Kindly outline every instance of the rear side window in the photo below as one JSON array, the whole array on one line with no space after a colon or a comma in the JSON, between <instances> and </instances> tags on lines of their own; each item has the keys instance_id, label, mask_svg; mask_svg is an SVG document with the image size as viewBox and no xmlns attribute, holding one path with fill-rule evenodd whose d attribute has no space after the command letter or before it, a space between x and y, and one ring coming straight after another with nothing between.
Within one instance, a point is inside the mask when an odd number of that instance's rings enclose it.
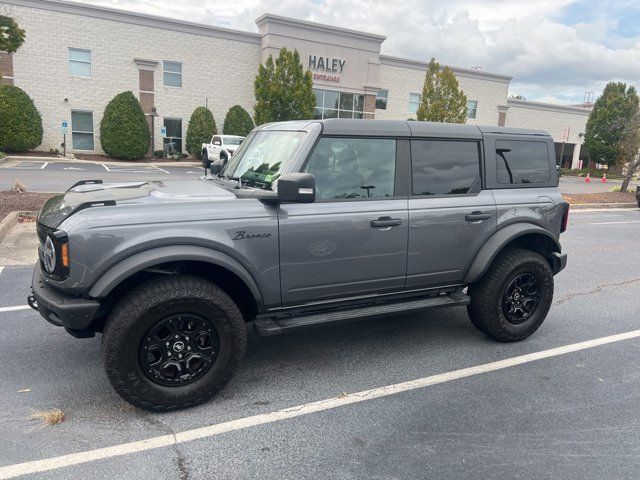
<instances>
[{"instance_id":1,"label":"rear side window","mask_svg":"<svg viewBox=\"0 0 640 480\"><path fill-rule=\"evenodd\" d=\"M479 146L477 142L469 141L425 140L413 140L411 146L413 195L449 195L470 193L475 184L479 184L480 173Z\"/></svg>"},{"instance_id":2,"label":"rear side window","mask_svg":"<svg viewBox=\"0 0 640 480\"><path fill-rule=\"evenodd\" d=\"M304 172L314 174L316 185L316 197L320 200L327 200L392 197L394 193L396 157L396 141L391 139L353 138L327 138L320 139L308 162Z\"/></svg>"},{"instance_id":3,"label":"rear side window","mask_svg":"<svg viewBox=\"0 0 640 480\"><path fill-rule=\"evenodd\" d=\"M546 142L511 140L498 140L496 143L496 158L497 180L499 184L514 184L545 183L549 181L550 177L550 169L549 154Z\"/></svg>"}]
</instances>

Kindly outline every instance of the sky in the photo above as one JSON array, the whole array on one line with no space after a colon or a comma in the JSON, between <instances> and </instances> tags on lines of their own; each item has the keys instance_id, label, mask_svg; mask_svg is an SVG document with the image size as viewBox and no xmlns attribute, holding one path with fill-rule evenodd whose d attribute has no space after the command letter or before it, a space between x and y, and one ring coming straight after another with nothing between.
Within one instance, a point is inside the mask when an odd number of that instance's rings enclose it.
<instances>
[{"instance_id":1,"label":"sky","mask_svg":"<svg viewBox=\"0 0 640 480\"><path fill-rule=\"evenodd\" d=\"M384 35L388 38L381 47L384 54L426 61L433 57L442 64L463 67L481 67L485 71L513 75L510 93L531 100L555 103L582 103L586 92L595 92L596 99L608 81L623 81L638 87L640 83L640 0L406 0L402 1L374 0L86 0L82 2L253 32L258 32L254 20L265 12Z\"/></svg>"}]
</instances>

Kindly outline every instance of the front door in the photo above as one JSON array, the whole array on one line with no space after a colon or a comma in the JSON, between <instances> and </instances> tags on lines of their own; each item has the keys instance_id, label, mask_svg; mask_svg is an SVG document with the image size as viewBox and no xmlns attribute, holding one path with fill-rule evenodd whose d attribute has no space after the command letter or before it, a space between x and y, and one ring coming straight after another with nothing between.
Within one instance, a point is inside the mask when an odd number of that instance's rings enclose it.
<instances>
[{"instance_id":1,"label":"front door","mask_svg":"<svg viewBox=\"0 0 640 480\"><path fill-rule=\"evenodd\" d=\"M279 211L279 228L282 301L284 305L308 304L330 299L402 290L406 281L408 222L407 199L395 196L396 164L396 140L390 139L343 138L326 137L320 139L304 170L316 176L317 202L309 204L282 204Z\"/></svg>"},{"instance_id":2,"label":"front door","mask_svg":"<svg viewBox=\"0 0 640 480\"><path fill-rule=\"evenodd\" d=\"M473 140L425 140L411 140L412 186L413 194L409 200L409 233L407 289L424 288L460 284L478 251L496 229L497 220L495 200L491 191L481 189L480 164L480 142Z\"/></svg>"}]
</instances>

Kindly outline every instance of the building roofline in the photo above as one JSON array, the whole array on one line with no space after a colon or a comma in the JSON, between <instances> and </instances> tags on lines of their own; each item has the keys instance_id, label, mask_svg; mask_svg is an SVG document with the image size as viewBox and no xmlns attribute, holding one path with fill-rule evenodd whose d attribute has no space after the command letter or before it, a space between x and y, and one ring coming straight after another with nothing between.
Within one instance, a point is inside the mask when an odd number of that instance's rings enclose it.
<instances>
[{"instance_id":1,"label":"building roofline","mask_svg":"<svg viewBox=\"0 0 640 480\"><path fill-rule=\"evenodd\" d=\"M255 44L260 44L260 34L247 32L169 18L160 16L145 14L106 7L63 0L2 0L3 3L12 5L86 16L138 25L164 29L193 34L221 38Z\"/></svg>"},{"instance_id":2,"label":"building roofline","mask_svg":"<svg viewBox=\"0 0 640 480\"><path fill-rule=\"evenodd\" d=\"M259 26L268 21L274 23L301 28L314 31L324 32L328 32L340 35L382 43L387 37L383 35L376 34L339 27L303 20L265 13L254 22Z\"/></svg>"},{"instance_id":3,"label":"building roofline","mask_svg":"<svg viewBox=\"0 0 640 480\"><path fill-rule=\"evenodd\" d=\"M534 109L538 110L553 111L567 113L574 113L588 116L591 112L592 108L572 105L563 105L539 102L519 99L508 99L507 102L508 106Z\"/></svg>"},{"instance_id":4,"label":"building roofline","mask_svg":"<svg viewBox=\"0 0 640 480\"><path fill-rule=\"evenodd\" d=\"M509 83L513 77L508 75L487 72L480 70L471 69L452 66L447 66L457 75L472 77ZM389 65L404 68L408 68L425 71L428 65L428 62L380 54L380 63L383 65Z\"/></svg>"}]
</instances>

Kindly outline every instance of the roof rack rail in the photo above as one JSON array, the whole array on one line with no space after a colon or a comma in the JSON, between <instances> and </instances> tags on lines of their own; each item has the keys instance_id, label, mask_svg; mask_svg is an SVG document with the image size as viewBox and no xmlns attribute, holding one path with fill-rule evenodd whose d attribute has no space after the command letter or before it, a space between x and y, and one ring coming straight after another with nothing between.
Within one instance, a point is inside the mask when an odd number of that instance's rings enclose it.
<instances>
[{"instance_id":1,"label":"roof rack rail","mask_svg":"<svg viewBox=\"0 0 640 480\"><path fill-rule=\"evenodd\" d=\"M77 182L67 189L67 192L72 189L76 187L81 185L92 184L102 184L104 180L98 179L95 179L91 180L81 180Z\"/></svg>"},{"instance_id":2,"label":"roof rack rail","mask_svg":"<svg viewBox=\"0 0 640 480\"><path fill-rule=\"evenodd\" d=\"M92 201L88 201L80 204L73 209L68 216L70 216L76 213L81 210L92 207L97 206L116 206L116 200L102 200L98 201L94 200Z\"/></svg>"}]
</instances>

